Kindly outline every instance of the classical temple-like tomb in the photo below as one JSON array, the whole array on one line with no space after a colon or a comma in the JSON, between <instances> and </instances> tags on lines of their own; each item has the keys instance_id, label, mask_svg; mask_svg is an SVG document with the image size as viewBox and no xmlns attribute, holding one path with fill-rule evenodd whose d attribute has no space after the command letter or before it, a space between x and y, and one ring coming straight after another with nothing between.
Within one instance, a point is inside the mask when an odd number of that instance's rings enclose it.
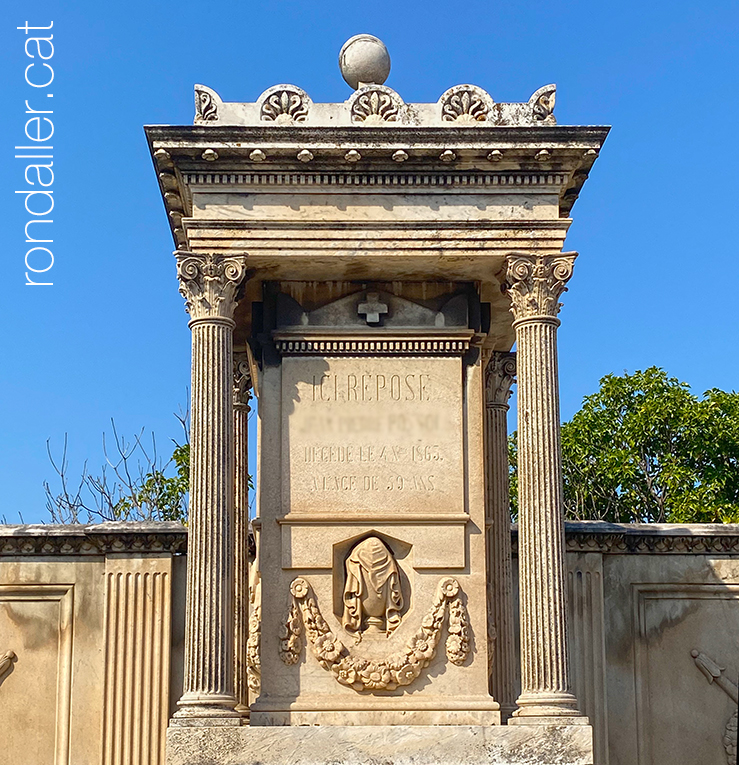
<instances>
[{"instance_id":1,"label":"classical temple-like tomb","mask_svg":"<svg viewBox=\"0 0 739 765\"><path fill-rule=\"evenodd\" d=\"M355 91L345 103L317 103L293 84L271 87L254 103L226 103L211 88L197 85L195 125L146 129L177 249L178 274L192 329L192 480L188 561L184 691L167 733L171 763L293 763L299 750L306 762L472 762L591 763L593 733L572 692L567 646L556 339L561 296L573 272L576 253L562 251L572 209L609 128L558 126L554 117L555 85L544 86L522 103L498 103L482 88L464 84L446 90L435 104L409 103L383 84L390 70L388 53L378 39L360 34L341 49L341 72ZM521 687L516 691L506 440L507 398L515 374L518 386L520 527ZM258 399L259 439L257 569L247 576L246 414L251 388ZM245 620L251 578L252 625Z\"/></svg>"}]
</instances>

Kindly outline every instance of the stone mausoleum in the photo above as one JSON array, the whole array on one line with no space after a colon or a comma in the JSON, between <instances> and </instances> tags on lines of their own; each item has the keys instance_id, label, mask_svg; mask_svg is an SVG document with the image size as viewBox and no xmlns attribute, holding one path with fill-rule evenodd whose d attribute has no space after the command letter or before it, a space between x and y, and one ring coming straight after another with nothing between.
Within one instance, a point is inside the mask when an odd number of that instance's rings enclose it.
<instances>
[{"instance_id":1,"label":"stone mausoleum","mask_svg":"<svg viewBox=\"0 0 739 765\"><path fill-rule=\"evenodd\" d=\"M739 526L563 524L556 341L562 295L573 273L575 254L563 249L572 209L609 129L555 124L555 87L547 84L519 103L499 103L477 85L458 85L433 104L409 103L384 83L391 68L387 51L378 39L362 34L346 43L339 58L342 74L354 91L345 103L319 104L295 85L276 85L252 103L226 103L212 89L197 85L195 125L147 127L147 136L174 239L178 275L192 330L191 512L188 528L172 523L0 526L0 765L736 765L739 689ZM519 524L510 528L506 445L508 398L514 380L518 385ZM257 516L249 527L248 421L250 406L258 415Z\"/></svg>"},{"instance_id":2,"label":"stone mausoleum","mask_svg":"<svg viewBox=\"0 0 739 765\"><path fill-rule=\"evenodd\" d=\"M572 691L567 646L556 336L562 297L577 255L563 250L573 205L609 131L604 127L558 126L554 115L555 85L541 87L522 103L498 103L481 87L460 84L445 91L436 103L409 103L385 84L391 61L381 40L362 34L347 42L340 53L341 73L354 92L345 103L314 103L302 88L285 84L270 88L254 103L228 103L209 87L197 85L195 125L148 127L147 134L176 244L178 275L192 330L192 476L183 693L167 733L170 765L203 762L202 751L219 752L212 762L293 763L296 747L315 762L523 762L521 752L537 752L525 762L591 763L593 732ZM506 403L515 374L519 384L521 689L514 693L513 612L506 453ZM245 415L250 389L258 399L259 434L253 636L234 631L234 615L248 598ZM260 689L252 702L236 665L251 661Z\"/></svg>"}]
</instances>

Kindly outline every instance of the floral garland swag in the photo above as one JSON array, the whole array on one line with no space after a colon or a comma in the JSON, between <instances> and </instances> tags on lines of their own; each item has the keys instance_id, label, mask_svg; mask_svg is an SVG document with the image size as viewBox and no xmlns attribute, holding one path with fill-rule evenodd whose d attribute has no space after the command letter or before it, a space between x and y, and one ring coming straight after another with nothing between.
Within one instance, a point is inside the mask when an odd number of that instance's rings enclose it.
<instances>
[{"instance_id":1,"label":"floral garland swag","mask_svg":"<svg viewBox=\"0 0 739 765\"><path fill-rule=\"evenodd\" d=\"M315 656L324 669L331 671L339 683L349 686L358 691L393 690L399 686L409 686L433 660L442 632L445 619L448 612L448 635L445 646L447 659L455 665L462 665L470 654L467 610L460 598L460 586L454 578L444 578L439 582L431 610L422 620L420 629L410 639L403 650L382 660L369 660L352 654L330 630L319 609L315 595L305 579L297 577L291 584L292 603L280 633L280 657L286 665L296 664L301 656L303 630Z\"/></svg>"}]
</instances>

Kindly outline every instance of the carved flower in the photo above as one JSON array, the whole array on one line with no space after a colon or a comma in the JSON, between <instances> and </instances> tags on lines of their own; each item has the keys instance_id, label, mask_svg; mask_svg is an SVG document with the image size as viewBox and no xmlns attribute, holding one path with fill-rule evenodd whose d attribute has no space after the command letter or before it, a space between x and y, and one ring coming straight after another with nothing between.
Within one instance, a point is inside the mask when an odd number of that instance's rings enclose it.
<instances>
[{"instance_id":1,"label":"carved flower","mask_svg":"<svg viewBox=\"0 0 739 765\"><path fill-rule=\"evenodd\" d=\"M433 630L435 627L435 618L433 613L429 613L431 614L426 614L423 618L421 623L422 627L426 630Z\"/></svg>"},{"instance_id":2,"label":"carved flower","mask_svg":"<svg viewBox=\"0 0 739 765\"><path fill-rule=\"evenodd\" d=\"M387 688L391 681L391 674L388 668L384 664L380 664L373 662L369 662L360 672L360 678L365 687L369 689L383 689Z\"/></svg>"},{"instance_id":3,"label":"carved flower","mask_svg":"<svg viewBox=\"0 0 739 765\"><path fill-rule=\"evenodd\" d=\"M459 591L459 584L455 579L451 578L444 578L440 583L440 587L441 591L446 598L451 598L456 597Z\"/></svg>"},{"instance_id":4,"label":"carved flower","mask_svg":"<svg viewBox=\"0 0 739 765\"><path fill-rule=\"evenodd\" d=\"M409 644L409 647L413 653L419 660L430 659L433 657L435 648L434 644L428 639L417 635L412 638Z\"/></svg>"},{"instance_id":5,"label":"carved flower","mask_svg":"<svg viewBox=\"0 0 739 765\"><path fill-rule=\"evenodd\" d=\"M462 651L462 642L459 636L455 635L451 635L447 638L446 645L446 650L448 654L460 654Z\"/></svg>"},{"instance_id":6,"label":"carved flower","mask_svg":"<svg viewBox=\"0 0 739 765\"><path fill-rule=\"evenodd\" d=\"M344 685L350 686L357 682L357 671L349 662L343 661L342 662L333 666L332 670L338 682Z\"/></svg>"},{"instance_id":7,"label":"carved flower","mask_svg":"<svg viewBox=\"0 0 739 765\"><path fill-rule=\"evenodd\" d=\"M299 577L294 580L291 584L290 589L291 593L295 598L300 599L304 598L308 594L309 588L308 583L304 579Z\"/></svg>"},{"instance_id":8,"label":"carved flower","mask_svg":"<svg viewBox=\"0 0 739 765\"><path fill-rule=\"evenodd\" d=\"M314 648L318 658L329 663L333 663L338 660L344 647L336 638L333 634L329 632L317 638Z\"/></svg>"},{"instance_id":9,"label":"carved flower","mask_svg":"<svg viewBox=\"0 0 739 765\"><path fill-rule=\"evenodd\" d=\"M413 682L418 675L417 669L410 664L406 664L399 669L398 669L396 673L399 685L407 685Z\"/></svg>"}]
</instances>

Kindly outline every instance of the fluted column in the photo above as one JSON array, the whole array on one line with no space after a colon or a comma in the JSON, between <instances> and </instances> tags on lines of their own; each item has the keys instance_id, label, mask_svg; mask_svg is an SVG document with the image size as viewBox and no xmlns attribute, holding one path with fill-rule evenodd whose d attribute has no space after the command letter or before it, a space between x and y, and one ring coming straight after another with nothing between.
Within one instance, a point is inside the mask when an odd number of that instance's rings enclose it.
<instances>
[{"instance_id":1,"label":"fluted column","mask_svg":"<svg viewBox=\"0 0 739 765\"><path fill-rule=\"evenodd\" d=\"M239 724L240 718L234 707L234 520L233 409L232 390L233 358L232 339L237 290L245 275L245 258L177 251L179 285L191 317L192 347L190 462L190 499L188 543L184 689L173 723L182 724L206 718L214 724Z\"/></svg>"},{"instance_id":2,"label":"fluted column","mask_svg":"<svg viewBox=\"0 0 739 765\"><path fill-rule=\"evenodd\" d=\"M244 716L248 716L249 710L247 675L247 654L249 610L248 526L249 520L248 418L250 410L249 403L251 396L251 377L246 353L234 354L234 386L233 390L235 470L234 477L234 539L235 543L234 558L235 647L234 660L234 687L237 711Z\"/></svg>"},{"instance_id":3,"label":"fluted column","mask_svg":"<svg viewBox=\"0 0 739 765\"><path fill-rule=\"evenodd\" d=\"M580 718L576 699L571 691L567 642L563 501L557 349L559 298L572 274L576 253L564 253L554 256L511 254L507 259L507 291L511 299L517 342L518 406L519 573L521 648L521 693L513 720L522 723L556 721L560 718Z\"/></svg>"},{"instance_id":4,"label":"fluted column","mask_svg":"<svg viewBox=\"0 0 739 765\"><path fill-rule=\"evenodd\" d=\"M499 702L503 719L509 718L515 708L515 679L516 673L514 637L514 612L513 597L507 430L508 401L516 371L515 353L492 352L485 367L485 405L486 526L488 566L488 592L490 684L491 695Z\"/></svg>"}]
</instances>

